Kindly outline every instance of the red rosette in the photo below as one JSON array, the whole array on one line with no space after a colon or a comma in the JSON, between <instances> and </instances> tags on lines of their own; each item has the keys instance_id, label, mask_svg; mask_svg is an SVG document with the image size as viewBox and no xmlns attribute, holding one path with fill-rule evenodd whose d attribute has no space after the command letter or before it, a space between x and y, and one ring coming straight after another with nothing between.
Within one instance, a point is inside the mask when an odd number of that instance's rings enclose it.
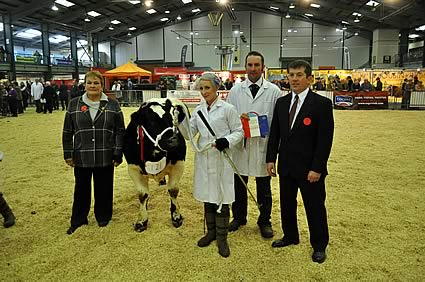
<instances>
[{"instance_id":1,"label":"red rosette","mask_svg":"<svg viewBox=\"0 0 425 282\"><path fill-rule=\"evenodd\" d=\"M89 109L88 108L86 105L82 105L84 106L81 106L80 110L83 112L85 112Z\"/></svg>"},{"instance_id":2,"label":"red rosette","mask_svg":"<svg viewBox=\"0 0 425 282\"><path fill-rule=\"evenodd\" d=\"M311 123L312 122L310 118L308 117L306 117L306 119L305 117L303 121L304 125L309 126Z\"/></svg>"}]
</instances>

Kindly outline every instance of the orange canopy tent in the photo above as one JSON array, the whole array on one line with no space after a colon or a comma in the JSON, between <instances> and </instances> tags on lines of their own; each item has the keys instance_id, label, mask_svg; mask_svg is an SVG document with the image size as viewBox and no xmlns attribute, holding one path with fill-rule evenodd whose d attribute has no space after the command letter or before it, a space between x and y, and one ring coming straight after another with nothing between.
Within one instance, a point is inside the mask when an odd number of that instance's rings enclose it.
<instances>
[{"instance_id":1,"label":"orange canopy tent","mask_svg":"<svg viewBox=\"0 0 425 282\"><path fill-rule=\"evenodd\" d=\"M129 62L116 68L105 72L103 75L104 77L111 78L123 79L132 78L139 78L148 79L150 82L152 76L151 72L143 69L139 67L135 64L131 62Z\"/></svg>"}]
</instances>

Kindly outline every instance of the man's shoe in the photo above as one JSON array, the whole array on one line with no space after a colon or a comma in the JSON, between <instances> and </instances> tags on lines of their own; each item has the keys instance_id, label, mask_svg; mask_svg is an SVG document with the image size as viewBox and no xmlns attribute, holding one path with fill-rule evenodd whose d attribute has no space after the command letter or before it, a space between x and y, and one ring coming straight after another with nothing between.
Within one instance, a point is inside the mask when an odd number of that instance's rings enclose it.
<instances>
[{"instance_id":1,"label":"man's shoe","mask_svg":"<svg viewBox=\"0 0 425 282\"><path fill-rule=\"evenodd\" d=\"M73 226L71 225L66 232L69 235L73 234L78 228L84 225L86 225L89 223L87 222L84 223L78 226Z\"/></svg>"},{"instance_id":2,"label":"man's shoe","mask_svg":"<svg viewBox=\"0 0 425 282\"><path fill-rule=\"evenodd\" d=\"M5 215L4 220L4 224L3 224L5 228L8 228L14 225L16 221L16 219L13 213L11 211Z\"/></svg>"},{"instance_id":3,"label":"man's shoe","mask_svg":"<svg viewBox=\"0 0 425 282\"><path fill-rule=\"evenodd\" d=\"M326 252L324 251L314 251L312 257L313 262L322 263L326 260Z\"/></svg>"},{"instance_id":4,"label":"man's shoe","mask_svg":"<svg viewBox=\"0 0 425 282\"><path fill-rule=\"evenodd\" d=\"M285 247L291 245L297 245L299 244L299 240L288 240L288 239L284 237L281 239L276 240L272 243L272 247L274 248L278 248Z\"/></svg>"},{"instance_id":5,"label":"man's shoe","mask_svg":"<svg viewBox=\"0 0 425 282\"><path fill-rule=\"evenodd\" d=\"M261 235L264 238L272 238L274 235L272 227L269 225L261 225L263 226L259 226Z\"/></svg>"},{"instance_id":6,"label":"man's shoe","mask_svg":"<svg viewBox=\"0 0 425 282\"><path fill-rule=\"evenodd\" d=\"M106 227L109 223L109 221L105 221L103 222L98 222L98 226L101 227Z\"/></svg>"},{"instance_id":7,"label":"man's shoe","mask_svg":"<svg viewBox=\"0 0 425 282\"><path fill-rule=\"evenodd\" d=\"M246 223L241 223L241 222L235 219L233 219L229 226L229 232L232 232L238 230L241 225L245 225L247 223L245 222Z\"/></svg>"}]
</instances>

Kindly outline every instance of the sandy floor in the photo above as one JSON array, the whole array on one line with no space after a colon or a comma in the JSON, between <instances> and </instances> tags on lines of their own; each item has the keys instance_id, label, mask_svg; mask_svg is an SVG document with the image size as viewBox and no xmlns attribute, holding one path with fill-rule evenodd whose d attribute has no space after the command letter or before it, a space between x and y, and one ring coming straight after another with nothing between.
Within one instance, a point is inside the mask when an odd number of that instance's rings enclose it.
<instances>
[{"instance_id":1,"label":"sandy floor","mask_svg":"<svg viewBox=\"0 0 425 282\"><path fill-rule=\"evenodd\" d=\"M327 261L321 265L311 262L308 230L301 199L299 203L299 222L301 245L280 249L271 249L271 240L261 239L256 223L258 213L253 202L249 203L249 222L245 227L229 236L231 255L228 259L221 259L214 244L206 248L198 248L195 243L203 234L203 206L192 198L193 154L190 148L179 197L181 209L185 222L178 230L171 225L168 193L151 181L150 218L148 230L142 233L133 232L133 227L138 211L138 200L124 163L115 171L114 220L105 228L98 228L91 212L89 225L81 228L72 237L65 234L70 218L73 190L73 171L64 164L61 146L63 111L50 114L36 114L32 107L25 114L17 118L0 119L0 149L6 154L0 165L0 188L17 216L17 225L8 229L0 227L0 281L9 281L137 280L146 281L257 281L312 280L325 281L380 280L425 281L425 224L424 220L425 154L425 111L335 111L336 126L334 144L329 164L330 175L327 179L327 201L330 235ZM280 223L278 179L273 179L273 225L277 238L282 236ZM126 123L135 108L124 108ZM255 192L251 179L250 187Z\"/></svg>"}]
</instances>

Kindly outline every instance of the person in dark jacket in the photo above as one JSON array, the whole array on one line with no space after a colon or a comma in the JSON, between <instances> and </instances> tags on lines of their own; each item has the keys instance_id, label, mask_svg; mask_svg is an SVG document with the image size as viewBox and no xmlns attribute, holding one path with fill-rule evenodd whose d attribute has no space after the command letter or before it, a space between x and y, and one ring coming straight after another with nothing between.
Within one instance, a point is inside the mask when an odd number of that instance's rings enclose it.
<instances>
[{"instance_id":1,"label":"person in dark jacket","mask_svg":"<svg viewBox=\"0 0 425 282\"><path fill-rule=\"evenodd\" d=\"M59 88L59 96L61 104L62 110L63 111L67 109L68 103L68 88L64 81L63 80Z\"/></svg>"},{"instance_id":2,"label":"person in dark jacket","mask_svg":"<svg viewBox=\"0 0 425 282\"><path fill-rule=\"evenodd\" d=\"M12 117L18 117L18 97L17 89L15 89L15 85L13 84L11 84L10 89L8 92L8 102L10 111L12 115Z\"/></svg>"},{"instance_id":3,"label":"person in dark jacket","mask_svg":"<svg viewBox=\"0 0 425 282\"><path fill-rule=\"evenodd\" d=\"M299 234L297 222L297 200L298 188L300 190L306 212L310 235L310 243L313 249L312 260L318 263L323 263L326 258L326 249L329 240L329 236L325 203L326 194L325 189L325 178L328 173L327 168L327 162L330 154L333 141L334 124L332 104L331 100L316 93L309 89L312 73L311 67L308 62L299 60L288 64L288 75L291 86L292 93L282 97L277 100L271 125L266 157L267 169L270 176L276 176L276 171L279 175L281 216L284 237L273 242L272 247L277 248L299 244ZM278 158L278 170L275 169L275 163Z\"/></svg>"},{"instance_id":4,"label":"person in dark jacket","mask_svg":"<svg viewBox=\"0 0 425 282\"><path fill-rule=\"evenodd\" d=\"M376 85L375 90L378 91L382 91L383 86L382 82L381 82L379 77L377 77L376 80Z\"/></svg>"},{"instance_id":5,"label":"person in dark jacket","mask_svg":"<svg viewBox=\"0 0 425 282\"><path fill-rule=\"evenodd\" d=\"M16 220L15 216L12 211L10 207L6 201L3 196L3 193L0 192L0 212L4 219L3 227L8 228L14 225ZM0 151L0 161L2 161L4 155L2 151Z\"/></svg>"},{"instance_id":6,"label":"person in dark jacket","mask_svg":"<svg viewBox=\"0 0 425 282\"><path fill-rule=\"evenodd\" d=\"M51 112L52 114L53 108L54 98L55 94L56 96L54 88L52 87L50 82L48 80L46 83L46 87L44 88L43 93L41 98L44 98L45 100L43 111L44 114L46 114L48 110L50 114Z\"/></svg>"},{"instance_id":7,"label":"person in dark jacket","mask_svg":"<svg viewBox=\"0 0 425 282\"><path fill-rule=\"evenodd\" d=\"M112 217L113 203L113 182L114 168L122 163L122 147L125 128L123 114L117 101L108 98L103 91L103 77L98 71L88 71L85 76L85 93L81 96L73 98L70 102L65 117L63 131L63 148L65 163L74 168L75 183L74 200L72 209L71 224L67 231L69 235L75 232L80 226L88 224L88 218L91 202L91 183L93 177L94 187L94 214L100 228L107 226Z\"/></svg>"}]
</instances>

